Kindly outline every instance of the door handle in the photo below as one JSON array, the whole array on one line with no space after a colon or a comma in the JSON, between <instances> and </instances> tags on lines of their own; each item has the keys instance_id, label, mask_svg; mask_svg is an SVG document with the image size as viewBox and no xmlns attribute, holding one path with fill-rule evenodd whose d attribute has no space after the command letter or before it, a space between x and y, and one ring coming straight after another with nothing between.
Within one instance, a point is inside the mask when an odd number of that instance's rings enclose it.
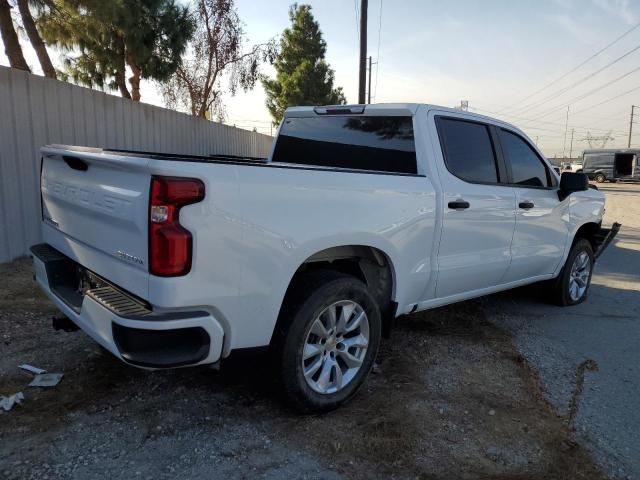
<instances>
[{"instance_id":1,"label":"door handle","mask_svg":"<svg viewBox=\"0 0 640 480\"><path fill-rule=\"evenodd\" d=\"M469 202L462 200L455 200L457 201L452 201L448 203L448 207L451 209L461 210L469 208L470 206Z\"/></svg>"},{"instance_id":2,"label":"door handle","mask_svg":"<svg viewBox=\"0 0 640 480\"><path fill-rule=\"evenodd\" d=\"M526 209L530 209L534 207L534 203L533 203L529 201L519 202L519 208Z\"/></svg>"}]
</instances>

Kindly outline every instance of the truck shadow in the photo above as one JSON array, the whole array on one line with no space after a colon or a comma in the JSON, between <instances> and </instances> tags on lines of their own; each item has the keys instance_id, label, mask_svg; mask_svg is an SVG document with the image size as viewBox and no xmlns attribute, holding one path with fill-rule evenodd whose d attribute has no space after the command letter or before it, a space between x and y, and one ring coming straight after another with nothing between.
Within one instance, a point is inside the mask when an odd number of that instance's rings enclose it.
<instances>
[{"instance_id":1,"label":"truck shadow","mask_svg":"<svg viewBox=\"0 0 640 480\"><path fill-rule=\"evenodd\" d=\"M287 408L282 400L276 371L264 355L237 359L223 363L221 371L199 368L149 372L130 367L101 350L84 334L42 333L44 317L23 326L24 331L3 360L12 373L0 377L0 390L13 391L26 383L23 372L15 372L15 365L27 361L65 373L63 381L54 389L29 390L25 404L2 419L0 453L11 464L28 460L31 465L59 463L61 445L75 455L87 453L86 431L100 432L100 457L90 467L94 473L109 471L110 462L125 462L133 458L145 464L150 478L164 478L171 467L188 478L196 466L213 477L226 478L230 468L236 472L231 478L248 478L265 475L280 479L278 464L304 457L312 459L324 473L307 475L312 478L329 478L328 471L350 478L524 478L533 479L560 478L604 479L585 451L572 440L571 430L544 399L536 376L514 346L510 336L493 325L486 314L495 304L495 295L400 318L391 338L383 341L375 369L354 399L344 407L325 415L302 416ZM208 454L202 458L188 453L204 447ZM39 342L31 347L25 342L36 335ZM286 476L303 477L303 473L295 469ZM181 455L188 455L189 465L178 462ZM6 319L10 325L18 316Z\"/></svg>"}]
</instances>

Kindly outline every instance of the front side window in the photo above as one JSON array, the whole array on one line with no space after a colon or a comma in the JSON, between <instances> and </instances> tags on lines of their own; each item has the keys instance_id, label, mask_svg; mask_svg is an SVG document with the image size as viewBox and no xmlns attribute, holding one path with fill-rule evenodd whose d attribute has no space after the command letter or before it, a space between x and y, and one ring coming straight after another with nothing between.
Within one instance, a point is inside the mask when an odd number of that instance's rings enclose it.
<instances>
[{"instance_id":1,"label":"front side window","mask_svg":"<svg viewBox=\"0 0 640 480\"><path fill-rule=\"evenodd\" d=\"M417 174L417 164L412 116L335 116L291 117L285 119L281 127L272 158L274 162L386 172L393 173Z\"/></svg>"},{"instance_id":2,"label":"front side window","mask_svg":"<svg viewBox=\"0 0 640 480\"><path fill-rule=\"evenodd\" d=\"M550 177L546 168L543 162L536 152L530 146L530 145L519 136L507 130L501 129L500 132L501 145L507 162L510 162L513 180L514 184L525 186L540 187L546 187L550 186Z\"/></svg>"},{"instance_id":3,"label":"front side window","mask_svg":"<svg viewBox=\"0 0 640 480\"><path fill-rule=\"evenodd\" d=\"M447 168L452 174L461 179L473 183L498 183L498 174L495 151L488 126L480 123L448 118L439 118L437 124L440 139Z\"/></svg>"}]
</instances>

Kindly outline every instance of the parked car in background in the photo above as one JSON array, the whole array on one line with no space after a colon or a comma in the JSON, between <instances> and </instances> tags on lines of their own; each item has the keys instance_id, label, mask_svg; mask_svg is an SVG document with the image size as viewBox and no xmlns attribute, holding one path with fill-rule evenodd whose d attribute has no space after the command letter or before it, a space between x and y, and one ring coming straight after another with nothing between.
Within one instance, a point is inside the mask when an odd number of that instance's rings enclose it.
<instances>
[{"instance_id":1,"label":"parked car in background","mask_svg":"<svg viewBox=\"0 0 640 480\"><path fill-rule=\"evenodd\" d=\"M395 317L546 280L552 298L564 307L585 301L596 259L618 229L603 229L604 194L589 187L584 174L564 173L560 178L530 139L514 125L472 113L430 105L389 104L288 108L268 159L215 156L201 157L56 146L42 148L41 190L43 244L32 247L37 282L65 315L118 358L131 365L152 369L215 364L235 353L265 347L271 350L284 393L294 407L306 412L332 410L353 396L373 365L381 337Z\"/></svg>"},{"instance_id":2,"label":"parked car in background","mask_svg":"<svg viewBox=\"0 0 640 480\"><path fill-rule=\"evenodd\" d=\"M582 162L571 162L567 164L564 167L563 171L571 172L574 173L578 173L582 171L583 167L583 166Z\"/></svg>"},{"instance_id":3,"label":"parked car in background","mask_svg":"<svg viewBox=\"0 0 640 480\"><path fill-rule=\"evenodd\" d=\"M640 180L640 149L594 149L583 151L583 163L582 172L586 174L591 180L601 183L607 180L613 181L622 180Z\"/></svg>"}]
</instances>

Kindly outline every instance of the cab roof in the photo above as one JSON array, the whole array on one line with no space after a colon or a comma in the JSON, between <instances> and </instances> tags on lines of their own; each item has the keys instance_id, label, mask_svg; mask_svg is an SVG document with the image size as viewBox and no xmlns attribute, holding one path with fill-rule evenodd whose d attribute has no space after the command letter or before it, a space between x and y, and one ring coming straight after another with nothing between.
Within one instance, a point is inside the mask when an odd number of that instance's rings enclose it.
<instances>
[{"instance_id":1,"label":"cab roof","mask_svg":"<svg viewBox=\"0 0 640 480\"><path fill-rule=\"evenodd\" d=\"M296 106L287 108L285 112L285 117L305 117L313 115L347 115L351 114L374 115L390 115L392 116L415 115L419 107L424 107L428 110L436 110L458 114L463 113L467 116L499 123L508 124L508 122L484 115L473 112L465 111L459 109L432 104L420 103L379 103L375 104L361 104L339 105L317 106Z\"/></svg>"},{"instance_id":2,"label":"cab roof","mask_svg":"<svg viewBox=\"0 0 640 480\"><path fill-rule=\"evenodd\" d=\"M285 112L285 118L318 116L327 115L356 115L360 114L365 116L369 115L402 116L414 116L420 107L421 108L459 115L462 114L467 118L498 125L505 126L515 130L526 137L526 135L521 129L507 121L468 111L455 108L423 103L378 103L376 104L361 104L339 105L317 106L296 106L287 108Z\"/></svg>"}]
</instances>

